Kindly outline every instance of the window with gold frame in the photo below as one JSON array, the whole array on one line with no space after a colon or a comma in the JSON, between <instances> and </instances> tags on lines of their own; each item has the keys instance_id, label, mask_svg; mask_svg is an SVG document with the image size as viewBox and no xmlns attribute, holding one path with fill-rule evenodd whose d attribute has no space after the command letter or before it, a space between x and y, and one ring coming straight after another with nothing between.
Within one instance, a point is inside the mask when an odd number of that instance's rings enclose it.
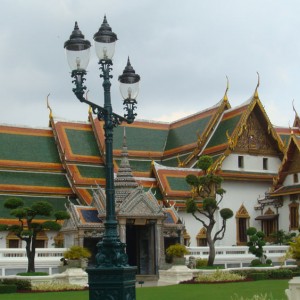
<instances>
[{"instance_id":1,"label":"window with gold frame","mask_svg":"<svg viewBox=\"0 0 300 300\"><path fill-rule=\"evenodd\" d=\"M236 215L236 235L237 245L246 245L247 243L247 230L249 226L249 222L250 216L247 210L244 205L241 205L241 206L237 212Z\"/></svg>"},{"instance_id":2,"label":"window with gold frame","mask_svg":"<svg viewBox=\"0 0 300 300\"><path fill-rule=\"evenodd\" d=\"M206 229L203 227L199 232L196 237L197 246L199 247L203 246L207 246L207 240Z\"/></svg>"}]
</instances>

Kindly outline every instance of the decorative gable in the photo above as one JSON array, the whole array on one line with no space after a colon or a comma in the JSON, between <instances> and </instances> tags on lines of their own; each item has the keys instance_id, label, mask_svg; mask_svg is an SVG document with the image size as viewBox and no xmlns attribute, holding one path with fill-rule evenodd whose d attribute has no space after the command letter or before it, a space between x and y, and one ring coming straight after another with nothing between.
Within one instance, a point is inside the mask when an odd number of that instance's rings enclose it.
<instances>
[{"instance_id":1,"label":"decorative gable","mask_svg":"<svg viewBox=\"0 0 300 300\"><path fill-rule=\"evenodd\" d=\"M118 215L123 215L121 216L127 215L131 217L147 217L160 216L164 216L164 214L161 207L154 196L151 191L145 192L142 187L137 187L123 202L120 206L119 209Z\"/></svg>"},{"instance_id":2,"label":"decorative gable","mask_svg":"<svg viewBox=\"0 0 300 300\"><path fill-rule=\"evenodd\" d=\"M241 135L238 140L237 144L235 148L235 152L244 153L251 153L267 155L276 155L277 153L276 148L274 148L273 138L271 138L266 129L266 126L262 125L259 119L256 114L252 112L248 119L243 131Z\"/></svg>"}]
</instances>

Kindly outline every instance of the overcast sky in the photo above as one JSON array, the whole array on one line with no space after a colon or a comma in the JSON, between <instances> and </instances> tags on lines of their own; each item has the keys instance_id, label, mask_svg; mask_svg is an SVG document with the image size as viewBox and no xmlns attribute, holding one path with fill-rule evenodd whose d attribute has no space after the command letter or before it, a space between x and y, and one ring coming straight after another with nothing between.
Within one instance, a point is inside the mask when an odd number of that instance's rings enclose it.
<instances>
[{"instance_id":1,"label":"overcast sky","mask_svg":"<svg viewBox=\"0 0 300 300\"><path fill-rule=\"evenodd\" d=\"M138 98L138 118L165 121L170 121L202 110L217 103L223 97L226 86L226 74L229 78L230 88L227 95L232 106L239 105L251 97L257 84L257 71L260 75L259 96L272 123L281 126L291 126L294 120L293 99L296 110L300 112L300 0L189 0L185 1L171 0L0 0L0 63L1 69L0 76L1 96L0 123L14 124L38 127L47 127L49 111L47 110L46 97L50 93L49 100L54 116L68 120L87 121L88 106L77 101L72 92L73 87L63 45L70 35L76 20L86 39L92 40L93 34L99 29L105 13L109 24L118 37L115 53L112 86L112 100L114 111L120 114L124 113L117 79L124 69L128 54L135 71L141 76L140 91ZM89 100L102 105L103 101L102 83L98 76L99 72L96 57L92 48L86 84L89 90Z\"/></svg>"}]
</instances>

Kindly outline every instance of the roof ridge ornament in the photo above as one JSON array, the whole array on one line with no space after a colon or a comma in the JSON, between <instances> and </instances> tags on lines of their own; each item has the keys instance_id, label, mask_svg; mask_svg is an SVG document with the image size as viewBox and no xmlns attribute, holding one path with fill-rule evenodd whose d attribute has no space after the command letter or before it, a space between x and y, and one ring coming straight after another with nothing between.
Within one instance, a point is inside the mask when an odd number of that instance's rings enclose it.
<instances>
[{"instance_id":1,"label":"roof ridge ornament","mask_svg":"<svg viewBox=\"0 0 300 300\"><path fill-rule=\"evenodd\" d=\"M46 98L47 107L49 110L49 127L51 127L51 119L53 118L52 109L50 106L49 102L49 98L50 94L49 92Z\"/></svg>"},{"instance_id":2,"label":"roof ridge ornament","mask_svg":"<svg viewBox=\"0 0 300 300\"><path fill-rule=\"evenodd\" d=\"M228 101L228 98L227 93L229 89L229 79L227 75L226 74L227 83L226 88L223 99L224 101Z\"/></svg>"},{"instance_id":3,"label":"roof ridge ornament","mask_svg":"<svg viewBox=\"0 0 300 300\"><path fill-rule=\"evenodd\" d=\"M260 85L260 77L259 72L256 72L258 76L258 80L254 95L255 98L259 98L258 95L258 88Z\"/></svg>"},{"instance_id":4,"label":"roof ridge ornament","mask_svg":"<svg viewBox=\"0 0 300 300\"><path fill-rule=\"evenodd\" d=\"M298 118L300 121L300 118L295 108L294 104L294 100L293 98L292 105L293 109L295 113L295 120L293 126L294 127L298 126L297 125L297 124L296 122Z\"/></svg>"}]
</instances>

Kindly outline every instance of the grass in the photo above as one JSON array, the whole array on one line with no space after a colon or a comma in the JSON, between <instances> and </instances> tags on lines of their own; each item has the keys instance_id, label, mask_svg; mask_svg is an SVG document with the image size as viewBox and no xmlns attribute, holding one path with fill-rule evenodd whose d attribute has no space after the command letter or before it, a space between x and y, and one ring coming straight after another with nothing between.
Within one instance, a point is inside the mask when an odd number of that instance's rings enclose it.
<instances>
[{"instance_id":1,"label":"grass","mask_svg":"<svg viewBox=\"0 0 300 300\"><path fill-rule=\"evenodd\" d=\"M214 300L230 300L237 293L239 297L250 298L255 295L266 294L270 294L273 296L273 300L286 300L285 291L288 287L288 280L263 280L259 281L234 283L218 284L200 284L178 285L159 287L143 287L136 290L137 295L136 300L160 300L164 299L181 300L211 299ZM0 300L54 300L89 300L88 291L77 291L75 292L65 292L33 293L1 294L0 295Z\"/></svg>"}]
</instances>

